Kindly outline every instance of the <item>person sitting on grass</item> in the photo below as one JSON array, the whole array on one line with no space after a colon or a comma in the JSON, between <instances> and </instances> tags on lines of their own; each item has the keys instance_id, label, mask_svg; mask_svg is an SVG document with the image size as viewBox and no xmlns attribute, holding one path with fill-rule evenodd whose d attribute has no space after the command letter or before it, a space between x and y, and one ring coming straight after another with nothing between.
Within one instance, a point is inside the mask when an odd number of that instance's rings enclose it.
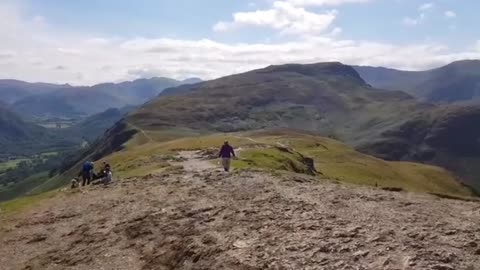
<instances>
[{"instance_id":1,"label":"person sitting on grass","mask_svg":"<svg viewBox=\"0 0 480 270\"><path fill-rule=\"evenodd\" d=\"M104 175L102 179L102 182L105 186L109 184L113 181L113 176L112 172L110 168L110 166L106 166L104 171Z\"/></svg>"},{"instance_id":2,"label":"person sitting on grass","mask_svg":"<svg viewBox=\"0 0 480 270\"><path fill-rule=\"evenodd\" d=\"M74 189L79 187L79 183L80 183L78 178L76 177L72 179L71 182L71 189Z\"/></svg>"}]
</instances>

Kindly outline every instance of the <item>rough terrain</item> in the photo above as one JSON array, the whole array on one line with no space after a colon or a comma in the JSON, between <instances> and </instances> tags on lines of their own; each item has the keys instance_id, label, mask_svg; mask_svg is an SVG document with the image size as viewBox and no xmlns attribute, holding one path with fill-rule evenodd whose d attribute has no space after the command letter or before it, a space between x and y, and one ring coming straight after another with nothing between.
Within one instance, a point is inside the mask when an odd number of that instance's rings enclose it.
<instances>
[{"instance_id":1,"label":"rough terrain","mask_svg":"<svg viewBox=\"0 0 480 270\"><path fill-rule=\"evenodd\" d=\"M480 269L480 203L437 198L433 196L408 193L398 193L363 187L342 185L301 175L272 173L256 171L221 172L194 152L181 153L185 170L180 169L160 174L118 181L109 187L93 186L77 191L66 190L56 198L40 205L28 212L3 222L4 230L0 240L0 269L231 269L432 269L436 270L461 269L469 270Z\"/></svg>"}]
</instances>

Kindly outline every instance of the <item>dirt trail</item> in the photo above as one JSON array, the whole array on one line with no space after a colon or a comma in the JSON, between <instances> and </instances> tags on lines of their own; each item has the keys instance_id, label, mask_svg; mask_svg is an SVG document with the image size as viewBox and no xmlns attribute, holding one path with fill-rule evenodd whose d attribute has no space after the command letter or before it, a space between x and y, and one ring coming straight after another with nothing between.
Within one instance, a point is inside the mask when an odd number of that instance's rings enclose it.
<instances>
[{"instance_id":1,"label":"dirt trail","mask_svg":"<svg viewBox=\"0 0 480 270\"><path fill-rule=\"evenodd\" d=\"M147 134L148 133L144 131L144 130L137 126L131 123L128 124L133 127L133 128L137 130L146 138L147 138L147 140L151 142L155 140Z\"/></svg>"},{"instance_id":2,"label":"dirt trail","mask_svg":"<svg viewBox=\"0 0 480 270\"><path fill-rule=\"evenodd\" d=\"M197 173L209 170L214 170L219 168L214 163L214 161L206 159L201 153L200 151L180 151L178 154L179 158L184 161L172 163L172 165L179 165L183 166L184 171L191 173Z\"/></svg>"},{"instance_id":3,"label":"dirt trail","mask_svg":"<svg viewBox=\"0 0 480 270\"><path fill-rule=\"evenodd\" d=\"M183 152L184 164L188 171L178 171L139 178L126 179L107 188L89 186L84 193L67 191L53 201L6 223L0 242L0 269L111 269L126 270L145 269L349 269L387 269L480 270L480 207L478 203L441 199L431 196L406 193L395 193L363 187L341 185L306 176L287 174L283 175L254 171L239 171L232 173L217 171L214 164L203 162L197 153Z\"/></svg>"}]
</instances>

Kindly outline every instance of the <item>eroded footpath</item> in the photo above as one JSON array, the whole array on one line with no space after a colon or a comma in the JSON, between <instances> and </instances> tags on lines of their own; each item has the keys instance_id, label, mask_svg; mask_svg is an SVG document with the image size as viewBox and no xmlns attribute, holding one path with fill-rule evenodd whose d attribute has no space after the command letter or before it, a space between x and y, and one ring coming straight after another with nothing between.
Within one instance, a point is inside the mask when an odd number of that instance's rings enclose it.
<instances>
[{"instance_id":1,"label":"eroded footpath","mask_svg":"<svg viewBox=\"0 0 480 270\"><path fill-rule=\"evenodd\" d=\"M182 170L119 181L106 188L97 186L74 192L69 191L50 202L8 222L0 243L0 269L246 269L465 269L472 270L480 269L480 203L442 199L427 195L389 192L370 188L342 185L301 175L246 171L225 173L201 162L195 170ZM190 162L197 157L184 152L185 162Z\"/></svg>"}]
</instances>

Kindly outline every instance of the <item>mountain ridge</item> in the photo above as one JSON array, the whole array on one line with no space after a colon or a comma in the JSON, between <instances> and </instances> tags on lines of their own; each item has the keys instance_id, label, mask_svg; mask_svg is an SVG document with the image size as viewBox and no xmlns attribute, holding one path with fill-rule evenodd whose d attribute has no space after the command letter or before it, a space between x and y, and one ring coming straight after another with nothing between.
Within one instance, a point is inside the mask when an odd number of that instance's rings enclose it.
<instances>
[{"instance_id":1,"label":"mountain ridge","mask_svg":"<svg viewBox=\"0 0 480 270\"><path fill-rule=\"evenodd\" d=\"M199 82L199 78L193 78L181 81L160 77L155 77L148 79L139 79L118 83L103 83L90 86L52 85L50 91L23 91L23 88L29 89L39 87L44 84L38 84L15 81L15 83L21 85L13 92L23 93L14 98L9 98L4 100L12 106L16 112L27 118L37 117L70 117L74 118L83 117L94 114L100 113L109 108L121 108L127 106L131 106L140 105L169 87ZM12 90L6 84L3 88L0 80L0 93L5 88L4 92Z\"/></svg>"},{"instance_id":2,"label":"mountain ridge","mask_svg":"<svg viewBox=\"0 0 480 270\"><path fill-rule=\"evenodd\" d=\"M353 66L368 83L377 88L389 90L402 90L414 96L422 101L431 102L448 103L478 101L480 100L480 60L464 60L451 63L441 67L424 71L405 71L381 67L359 66Z\"/></svg>"}]
</instances>

